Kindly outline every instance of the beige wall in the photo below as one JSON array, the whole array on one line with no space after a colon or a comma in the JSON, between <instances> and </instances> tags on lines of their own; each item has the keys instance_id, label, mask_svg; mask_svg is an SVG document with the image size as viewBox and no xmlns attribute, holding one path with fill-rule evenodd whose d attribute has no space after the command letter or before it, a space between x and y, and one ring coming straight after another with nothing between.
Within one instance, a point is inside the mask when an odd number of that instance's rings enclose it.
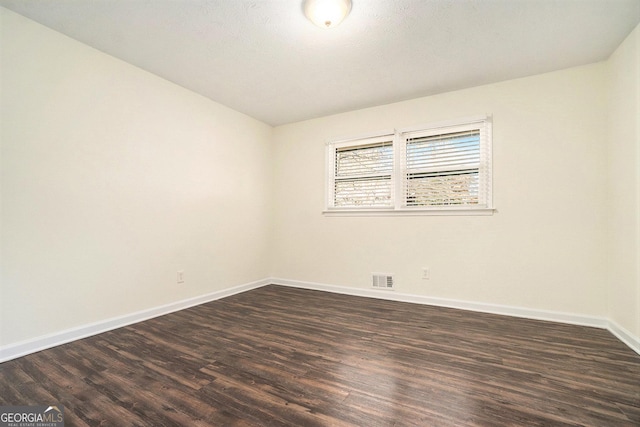
<instances>
[{"instance_id":1,"label":"beige wall","mask_svg":"<svg viewBox=\"0 0 640 427\"><path fill-rule=\"evenodd\" d=\"M611 57L608 64L609 92L608 184L609 252L608 261L609 317L636 337L640 337L640 25L627 38Z\"/></svg>"},{"instance_id":2,"label":"beige wall","mask_svg":"<svg viewBox=\"0 0 640 427\"><path fill-rule=\"evenodd\" d=\"M606 195L606 119L605 64L592 65L378 107L277 127L274 133L275 240L274 245L275 277L370 289L370 272L395 273L398 292L429 296L600 316L606 314L606 264L605 259ZM494 204L498 211L494 216L349 217L326 217L322 215L325 180L325 142L328 138L485 114L493 114L493 146ZM421 280L422 267L431 267L431 280Z\"/></svg>"},{"instance_id":3,"label":"beige wall","mask_svg":"<svg viewBox=\"0 0 640 427\"><path fill-rule=\"evenodd\" d=\"M0 7L2 39L1 133L2 237L0 345L24 340L268 277L270 261L267 246L269 228L270 148L272 128L77 42ZM185 270L186 283L176 285L176 271Z\"/></svg>"}]
</instances>

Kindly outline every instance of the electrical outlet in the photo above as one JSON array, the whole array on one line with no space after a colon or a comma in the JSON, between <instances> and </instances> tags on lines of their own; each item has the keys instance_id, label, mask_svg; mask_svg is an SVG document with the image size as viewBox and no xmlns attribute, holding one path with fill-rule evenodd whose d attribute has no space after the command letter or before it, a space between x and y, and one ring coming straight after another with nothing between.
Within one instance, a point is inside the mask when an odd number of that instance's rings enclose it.
<instances>
[{"instance_id":1,"label":"electrical outlet","mask_svg":"<svg viewBox=\"0 0 640 427\"><path fill-rule=\"evenodd\" d=\"M184 272L183 270L179 270L178 272L177 270L177 283L179 284L184 283Z\"/></svg>"},{"instance_id":2,"label":"electrical outlet","mask_svg":"<svg viewBox=\"0 0 640 427\"><path fill-rule=\"evenodd\" d=\"M427 267L422 269L422 279L427 280L431 279L430 278L430 268Z\"/></svg>"}]
</instances>

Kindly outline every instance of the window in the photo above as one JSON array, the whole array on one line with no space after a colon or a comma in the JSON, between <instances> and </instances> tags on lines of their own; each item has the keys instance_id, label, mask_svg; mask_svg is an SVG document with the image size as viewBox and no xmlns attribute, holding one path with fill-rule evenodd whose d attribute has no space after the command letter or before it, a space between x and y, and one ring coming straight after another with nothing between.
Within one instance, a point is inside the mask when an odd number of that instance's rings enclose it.
<instances>
[{"instance_id":1,"label":"window","mask_svg":"<svg viewBox=\"0 0 640 427\"><path fill-rule=\"evenodd\" d=\"M326 214L387 214L391 213L408 214L487 214L492 212L491 193L491 123L487 116L448 123L397 130L368 137L329 142L327 146L327 209Z\"/></svg>"},{"instance_id":2,"label":"window","mask_svg":"<svg viewBox=\"0 0 640 427\"><path fill-rule=\"evenodd\" d=\"M333 148L334 156L333 181L332 192L332 208L387 208L392 207L393 142L393 134L377 138L369 138L337 145Z\"/></svg>"}]
</instances>

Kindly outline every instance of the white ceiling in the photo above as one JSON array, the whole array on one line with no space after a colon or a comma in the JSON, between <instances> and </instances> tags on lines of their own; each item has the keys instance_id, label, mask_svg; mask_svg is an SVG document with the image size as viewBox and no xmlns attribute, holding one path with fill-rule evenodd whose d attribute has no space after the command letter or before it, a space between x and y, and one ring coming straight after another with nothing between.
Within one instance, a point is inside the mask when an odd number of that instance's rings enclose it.
<instances>
[{"instance_id":1,"label":"white ceiling","mask_svg":"<svg viewBox=\"0 0 640 427\"><path fill-rule=\"evenodd\" d=\"M339 27L327 30L316 27L304 18L301 0L0 0L1 5L82 42L271 125L276 125L571 67L606 59L640 21L640 0L353 0L352 12Z\"/></svg>"}]
</instances>

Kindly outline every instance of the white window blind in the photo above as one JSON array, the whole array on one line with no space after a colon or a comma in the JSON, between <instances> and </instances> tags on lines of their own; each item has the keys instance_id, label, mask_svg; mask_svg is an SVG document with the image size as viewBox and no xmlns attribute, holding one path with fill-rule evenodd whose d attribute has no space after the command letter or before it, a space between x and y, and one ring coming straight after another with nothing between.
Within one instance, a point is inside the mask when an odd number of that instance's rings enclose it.
<instances>
[{"instance_id":1,"label":"white window blind","mask_svg":"<svg viewBox=\"0 0 640 427\"><path fill-rule=\"evenodd\" d=\"M392 196L393 150L392 140L390 137L382 140L365 140L342 146L337 146L334 150L333 191L332 206L336 208L359 208L363 207L372 208L388 207L392 206Z\"/></svg>"},{"instance_id":2,"label":"white window blind","mask_svg":"<svg viewBox=\"0 0 640 427\"><path fill-rule=\"evenodd\" d=\"M486 117L477 117L450 122L395 131L390 135L328 143L328 183L327 212L380 212L404 214L457 214L474 211L492 213L491 121Z\"/></svg>"},{"instance_id":3,"label":"white window blind","mask_svg":"<svg viewBox=\"0 0 640 427\"><path fill-rule=\"evenodd\" d=\"M480 193L479 177L481 156L480 151L480 130L474 130L406 138L406 166L404 184L404 198L405 206L445 206L478 205Z\"/></svg>"}]
</instances>

